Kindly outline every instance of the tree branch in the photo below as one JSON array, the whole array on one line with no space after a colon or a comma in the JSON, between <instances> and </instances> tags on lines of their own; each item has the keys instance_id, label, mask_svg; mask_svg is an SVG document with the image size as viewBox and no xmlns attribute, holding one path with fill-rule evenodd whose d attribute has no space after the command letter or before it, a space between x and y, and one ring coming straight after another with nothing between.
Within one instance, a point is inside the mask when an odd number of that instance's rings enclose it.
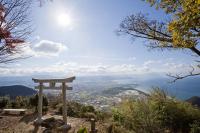
<instances>
[{"instance_id":1,"label":"tree branch","mask_svg":"<svg viewBox=\"0 0 200 133\"><path fill-rule=\"evenodd\" d=\"M181 44L177 45L181 47L176 47L174 45L174 41L172 35L168 30L168 28L167 23L159 22L154 20L150 20L143 15L144 14L138 13L140 14L128 16L120 25L120 30L118 30L118 33L123 33L131 35L133 37L146 39L151 41L150 42L148 46L150 48L167 49L167 50L172 49L189 49L193 52L199 56L200 56L200 51L195 47L184 47L185 44ZM198 41L196 41L196 45L198 45ZM197 29L194 30L198 31ZM152 43L153 42L155 43Z\"/></svg>"},{"instance_id":2,"label":"tree branch","mask_svg":"<svg viewBox=\"0 0 200 133\"><path fill-rule=\"evenodd\" d=\"M183 79L189 77L196 76L200 76L200 72L195 72L194 73L195 69L192 65L191 67L192 69L188 74L184 75L178 74L174 75L170 73L166 75L172 78L173 78L173 80L169 82L172 83L173 83L177 81L178 80ZM200 68L199 66L196 67Z\"/></svg>"},{"instance_id":3,"label":"tree branch","mask_svg":"<svg viewBox=\"0 0 200 133\"><path fill-rule=\"evenodd\" d=\"M200 51L195 47L191 47L190 49L199 56L200 56Z\"/></svg>"},{"instance_id":4,"label":"tree branch","mask_svg":"<svg viewBox=\"0 0 200 133\"><path fill-rule=\"evenodd\" d=\"M3 64L10 63L16 60L27 58L25 57L21 57L24 55L20 54L22 52L18 46L21 45L25 44L24 42L32 32L30 16L30 6L32 2L33 1L27 0L1 0L0 5L2 7L2 11L0 11L4 13L0 13L1 18L0 23L0 64ZM14 55L18 54L17 55L17 56Z\"/></svg>"}]
</instances>

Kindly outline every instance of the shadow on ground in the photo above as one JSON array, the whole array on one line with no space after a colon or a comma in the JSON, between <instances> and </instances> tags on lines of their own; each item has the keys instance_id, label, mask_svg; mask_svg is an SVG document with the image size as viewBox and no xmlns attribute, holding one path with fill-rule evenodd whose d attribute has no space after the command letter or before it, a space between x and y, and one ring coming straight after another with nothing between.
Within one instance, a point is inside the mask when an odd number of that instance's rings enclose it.
<instances>
[{"instance_id":1,"label":"shadow on ground","mask_svg":"<svg viewBox=\"0 0 200 133\"><path fill-rule=\"evenodd\" d=\"M27 124L30 122L33 122L37 117L37 113L31 113L33 114L28 114L23 116L20 120L20 122L23 122Z\"/></svg>"}]
</instances>

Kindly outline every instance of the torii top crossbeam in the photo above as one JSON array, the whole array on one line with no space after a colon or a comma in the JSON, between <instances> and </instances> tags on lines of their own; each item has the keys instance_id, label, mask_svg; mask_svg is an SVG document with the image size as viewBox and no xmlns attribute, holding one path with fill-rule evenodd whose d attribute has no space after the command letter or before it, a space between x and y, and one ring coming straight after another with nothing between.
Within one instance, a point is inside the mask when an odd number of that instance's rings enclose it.
<instances>
[{"instance_id":1,"label":"torii top crossbeam","mask_svg":"<svg viewBox=\"0 0 200 133\"><path fill-rule=\"evenodd\" d=\"M69 77L71 78L59 79L37 79L33 78L32 80L36 83L47 83L51 82L64 83L62 82L68 83L73 81L74 79L75 81L75 77Z\"/></svg>"}]
</instances>

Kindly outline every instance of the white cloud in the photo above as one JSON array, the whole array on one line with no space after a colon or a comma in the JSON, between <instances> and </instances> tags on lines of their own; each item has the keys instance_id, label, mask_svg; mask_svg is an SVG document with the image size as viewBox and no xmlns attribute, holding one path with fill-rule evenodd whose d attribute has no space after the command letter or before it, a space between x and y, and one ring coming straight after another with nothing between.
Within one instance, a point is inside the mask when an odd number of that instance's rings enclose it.
<instances>
[{"instance_id":1,"label":"white cloud","mask_svg":"<svg viewBox=\"0 0 200 133\"><path fill-rule=\"evenodd\" d=\"M154 64L158 64L162 62L161 60L148 60L146 61L145 61L143 65L146 66L153 65Z\"/></svg>"},{"instance_id":2,"label":"white cloud","mask_svg":"<svg viewBox=\"0 0 200 133\"><path fill-rule=\"evenodd\" d=\"M41 41L35 45L32 49L37 53L44 55L57 55L62 52L62 51L67 49L67 47L61 43L58 43L46 40L43 40Z\"/></svg>"},{"instance_id":3,"label":"white cloud","mask_svg":"<svg viewBox=\"0 0 200 133\"><path fill-rule=\"evenodd\" d=\"M124 61L122 62L126 61L130 61L131 62L136 60L136 57L121 58L117 57L106 57L92 56L73 56L73 57L77 58L81 59L79 58L85 59L94 60L98 60L113 61Z\"/></svg>"},{"instance_id":4,"label":"white cloud","mask_svg":"<svg viewBox=\"0 0 200 133\"><path fill-rule=\"evenodd\" d=\"M47 40L41 40L41 41L34 45L29 46L31 47L26 48L27 53L30 55L30 54L37 57L38 56L58 56L62 51L67 50L67 48L64 44L51 41Z\"/></svg>"},{"instance_id":5,"label":"white cloud","mask_svg":"<svg viewBox=\"0 0 200 133\"><path fill-rule=\"evenodd\" d=\"M75 62L67 62L69 63L63 62L58 62L54 64L40 67L41 66L29 67L22 67L0 68L0 71L1 75L24 75L39 74L43 74L62 75L67 75L71 74L76 75L99 75L126 74L142 74L159 73L164 75L169 72L172 73L182 73L187 72L191 69L188 64L184 64L179 62L171 62L173 61L167 62L167 60L158 61L160 60L152 61L147 61L140 65L128 64L117 64L109 65L100 63L98 64L90 65L82 64Z\"/></svg>"},{"instance_id":6,"label":"white cloud","mask_svg":"<svg viewBox=\"0 0 200 133\"><path fill-rule=\"evenodd\" d=\"M2 68L0 69L0 73L3 75L22 75L41 74L47 74L45 73L52 74L58 73L62 74L66 74L83 75L93 75L98 74L96 75L109 74L130 74L143 73L148 72L142 69L144 68L138 68L134 65L129 64L115 65L106 65L102 64L92 65L85 65L72 62L66 63L60 62L56 63L56 64L45 67L40 67L24 68L20 67L16 68Z\"/></svg>"}]
</instances>

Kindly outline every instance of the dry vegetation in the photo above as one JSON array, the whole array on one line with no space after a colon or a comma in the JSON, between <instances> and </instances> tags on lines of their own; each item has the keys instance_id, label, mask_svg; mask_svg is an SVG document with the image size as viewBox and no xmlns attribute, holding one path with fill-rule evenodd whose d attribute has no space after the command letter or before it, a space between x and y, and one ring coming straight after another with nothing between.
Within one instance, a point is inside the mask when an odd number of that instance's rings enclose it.
<instances>
[{"instance_id":1,"label":"dry vegetation","mask_svg":"<svg viewBox=\"0 0 200 133\"><path fill-rule=\"evenodd\" d=\"M0 98L0 103L1 107L6 108L28 108L28 110L24 116L20 115L18 114L20 113L12 113L6 114L3 112L0 113L0 133L30 133L34 132L41 133L45 132L46 128L44 127L39 127L39 128L34 126L34 122L37 118L36 108L34 107L37 107L38 98L39 97L35 96L29 98L17 97L15 97L17 98L12 100L7 97L4 97ZM100 115L100 112L95 110L92 106L87 106L74 102L68 102L68 121L72 126L71 131L70 129L69 133L75 133L82 127L86 127L89 131L90 127L90 123L89 119L94 117L100 120L96 123L99 133L105 133L108 125L106 122L102 122L102 115ZM61 112L62 103L61 99L57 98L49 98L49 102L48 103L46 98L45 96L46 101L45 106L43 111L45 110L43 117L46 119L53 117L57 120L61 120L62 122L62 110ZM55 131L53 128L50 132L58 132L57 129L59 127L55 127ZM27 103L25 104L22 103Z\"/></svg>"},{"instance_id":2,"label":"dry vegetation","mask_svg":"<svg viewBox=\"0 0 200 133\"><path fill-rule=\"evenodd\" d=\"M149 96L143 99L136 100L130 99L125 100L118 105L112 109L112 114L108 113L102 112L95 110L93 106L88 106L84 105L74 102L68 102L68 122L71 123L72 127L68 133L89 133L90 127L90 118L94 118L97 120L96 125L99 133L162 133L200 133L200 108L193 106L189 103L181 101L169 96L163 91L159 89L154 89ZM35 127L33 123L37 116L35 108L37 101L32 96L32 106L29 105L25 108L29 108L25 116L20 116L16 114L8 115L1 113L0 124L0 133L37 133L46 133L48 129L51 133L55 133L59 132L59 122L62 123L62 111L61 113L62 102L58 97L54 99L50 98L49 102L45 108L46 111L43 116L47 120L51 119L53 116L53 121L46 121L47 126L52 125L54 126L47 127L43 123L42 127ZM88 131L86 132L76 132L82 128L82 129L86 128ZM25 104L15 103L15 104L11 100L12 105L23 105L27 105ZM17 100L20 102L24 102L24 100Z\"/></svg>"},{"instance_id":3,"label":"dry vegetation","mask_svg":"<svg viewBox=\"0 0 200 133\"><path fill-rule=\"evenodd\" d=\"M2 113L1 112L0 125L0 133L34 133L32 132L43 133L45 129L46 128L39 127L41 128L34 127L33 121L35 120L37 116L31 112L28 112L26 115L22 116L16 115L18 114L9 115L5 115ZM68 122L71 123L72 127L72 128L69 132L69 133L73 133L78 131L78 129L82 127L87 127L85 128L90 129L90 123L87 118L82 118L68 117ZM105 130L108 124L100 122L97 122L97 126L99 133L103 133L107 132ZM54 111L52 110L47 114L46 113L45 117L50 117L50 114L53 114ZM62 119L62 116L60 115L56 115L55 118L58 119Z\"/></svg>"}]
</instances>

